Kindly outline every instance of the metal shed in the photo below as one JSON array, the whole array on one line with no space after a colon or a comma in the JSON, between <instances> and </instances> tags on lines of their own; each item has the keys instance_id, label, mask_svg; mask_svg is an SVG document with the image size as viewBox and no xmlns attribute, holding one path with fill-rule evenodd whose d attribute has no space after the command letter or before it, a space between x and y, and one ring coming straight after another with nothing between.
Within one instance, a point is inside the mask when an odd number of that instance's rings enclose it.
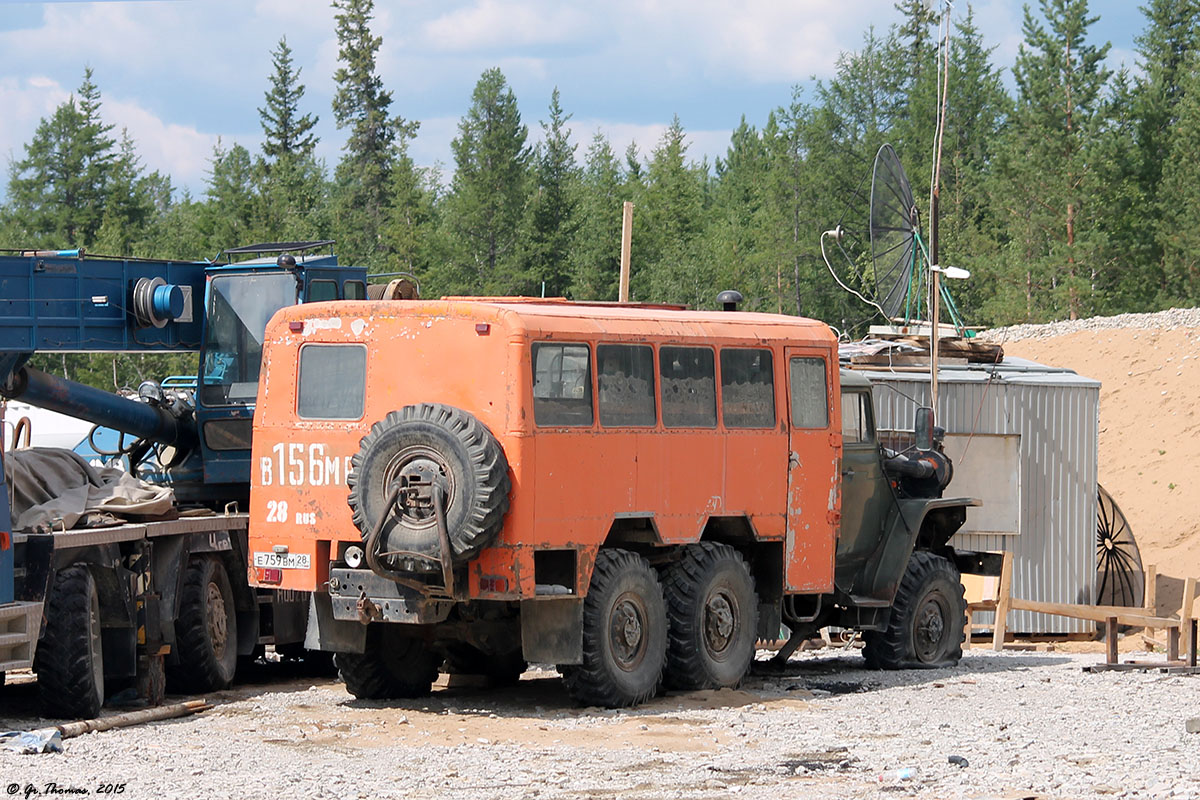
<instances>
[{"instance_id":1,"label":"metal shed","mask_svg":"<svg viewBox=\"0 0 1200 800\"><path fill-rule=\"evenodd\" d=\"M946 429L946 452L954 460L955 474L948 493L981 497L985 506L969 510L966 524L951 542L956 546L981 551L1011 550L1014 554L1012 595L1030 600L1067 603L1093 603L1096 570L1095 539L1097 502L1099 382L1067 370L1009 357L998 364L962 364L939 368L939 405L936 423ZM855 369L876 383L874 394L881 430L910 428L916 406L930 404L929 372L873 366ZM1024 611L1010 612L1008 630L1022 634L1093 633L1093 622ZM990 617L979 614L976 623L990 622Z\"/></svg>"}]
</instances>

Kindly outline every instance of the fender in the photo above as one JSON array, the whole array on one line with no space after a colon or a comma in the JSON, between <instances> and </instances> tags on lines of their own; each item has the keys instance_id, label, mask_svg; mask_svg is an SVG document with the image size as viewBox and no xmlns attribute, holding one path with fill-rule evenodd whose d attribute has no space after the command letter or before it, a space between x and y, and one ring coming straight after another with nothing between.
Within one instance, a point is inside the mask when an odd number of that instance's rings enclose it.
<instances>
[{"instance_id":1,"label":"fender","mask_svg":"<svg viewBox=\"0 0 1200 800\"><path fill-rule=\"evenodd\" d=\"M914 549L936 551L944 549L948 541L964 522L967 508L983 505L977 498L904 498L893 507L885 523L882 546L862 570L853 590L855 598L866 598L891 603L894 597Z\"/></svg>"}]
</instances>

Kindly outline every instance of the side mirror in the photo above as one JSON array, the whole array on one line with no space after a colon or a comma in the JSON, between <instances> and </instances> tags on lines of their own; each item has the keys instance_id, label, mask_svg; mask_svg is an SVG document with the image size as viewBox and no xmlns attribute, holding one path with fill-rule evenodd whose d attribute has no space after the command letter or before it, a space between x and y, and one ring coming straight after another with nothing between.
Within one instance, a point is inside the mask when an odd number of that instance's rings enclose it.
<instances>
[{"instance_id":1,"label":"side mirror","mask_svg":"<svg viewBox=\"0 0 1200 800\"><path fill-rule=\"evenodd\" d=\"M917 450L933 450L934 426L934 413L932 408L926 407L920 407L915 411L914 428Z\"/></svg>"}]
</instances>

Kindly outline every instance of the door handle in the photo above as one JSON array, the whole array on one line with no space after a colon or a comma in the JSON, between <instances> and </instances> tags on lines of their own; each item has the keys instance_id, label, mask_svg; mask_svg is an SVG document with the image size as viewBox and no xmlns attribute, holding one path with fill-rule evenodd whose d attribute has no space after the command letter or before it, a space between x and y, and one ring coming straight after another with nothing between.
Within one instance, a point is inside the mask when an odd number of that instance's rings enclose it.
<instances>
[{"instance_id":1,"label":"door handle","mask_svg":"<svg viewBox=\"0 0 1200 800\"><path fill-rule=\"evenodd\" d=\"M843 470L841 473L843 477L847 477L852 478L856 474L854 470L852 469Z\"/></svg>"},{"instance_id":2,"label":"door handle","mask_svg":"<svg viewBox=\"0 0 1200 800\"><path fill-rule=\"evenodd\" d=\"M794 451L789 451L789 469L793 469L797 468L800 464L800 458L798 453Z\"/></svg>"}]
</instances>

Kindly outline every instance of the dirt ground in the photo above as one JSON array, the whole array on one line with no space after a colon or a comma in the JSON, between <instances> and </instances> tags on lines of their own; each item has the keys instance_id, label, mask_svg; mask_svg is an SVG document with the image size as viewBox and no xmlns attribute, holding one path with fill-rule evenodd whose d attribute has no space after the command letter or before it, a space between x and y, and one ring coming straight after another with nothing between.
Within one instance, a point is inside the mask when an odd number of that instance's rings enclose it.
<instances>
[{"instance_id":1,"label":"dirt ground","mask_svg":"<svg viewBox=\"0 0 1200 800\"><path fill-rule=\"evenodd\" d=\"M384 798L669 800L676 798L779 800L786 798L966 798L980 800L1027 798L1200 798L1200 733L1188 733L1185 716L1197 716L1197 677L1154 672L1089 674L1081 668L1102 661L1100 654L1019 653L970 650L957 669L869 672L855 648L802 653L780 671L759 671L738 690L665 695L637 709L607 710L575 706L552 670L531 669L514 689L438 686L430 698L384 703L354 700L336 681L306 679L247 685L208 697L217 707L196 716L67 739L64 754L20 755L0 750L0 793L48 795L47 786L97 795L102 787L120 786L125 797L150 800L182 798ZM33 686L9 686L5 714L34 707ZM31 724L24 718L0 720L0 725Z\"/></svg>"},{"instance_id":2,"label":"dirt ground","mask_svg":"<svg viewBox=\"0 0 1200 800\"><path fill-rule=\"evenodd\" d=\"M1179 609L1184 578L1200 576L1200 515L1197 511L1200 483L1200 328L1186 328L1173 330L1105 329L1083 331L1046 339L1028 339L1004 343L1004 353L1055 366L1067 367L1101 382L1099 439L1099 480L1117 502L1131 524L1145 565L1155 564L1159 572L1157 601L1159 614L1173 614Z\"/></svg>"}]
</instances>

